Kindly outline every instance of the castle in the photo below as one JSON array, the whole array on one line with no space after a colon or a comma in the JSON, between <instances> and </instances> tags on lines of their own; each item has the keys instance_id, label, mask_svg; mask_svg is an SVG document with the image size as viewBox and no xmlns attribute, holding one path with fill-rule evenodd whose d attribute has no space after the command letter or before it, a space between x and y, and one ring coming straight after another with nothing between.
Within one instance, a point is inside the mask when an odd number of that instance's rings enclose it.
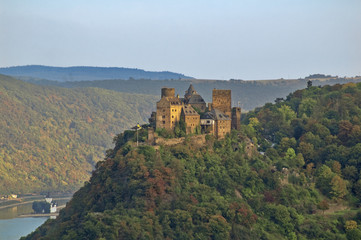
<instances>
[{"instance_id":1,"label":"castle","mask_svg":"<svg viewBox=\"0 0 361 240\"><path fill-rule=\"evenodd\" d=\"M156 105L156 112L153 112L149 120L151 124L156 130L161 129L165 129L169 131L173 130L180 121L184 121L185 125L186 134L196 133L203 133L212 134L218 138L222 138L233 129L240 130L240 125L241 109L238 107L231 108L231 90L223 90L213 89L212 96L212 102L207 105L203 98L197 92L191 84L185 93L184 98L180 98L179 95L175 96L175 88L161 88L161 98Z\"/></svg>"}]
</instances>

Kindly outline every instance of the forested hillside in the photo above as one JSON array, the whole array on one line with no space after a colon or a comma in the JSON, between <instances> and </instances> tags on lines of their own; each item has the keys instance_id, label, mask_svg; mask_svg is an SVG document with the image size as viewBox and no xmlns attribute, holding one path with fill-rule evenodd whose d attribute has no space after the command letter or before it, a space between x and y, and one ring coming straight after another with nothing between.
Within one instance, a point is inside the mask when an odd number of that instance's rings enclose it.
<instances>
[{"instance_id":1,"label":"forested hillside","mask_svg":"<svg viewBox=\"0 0 361 240\"><path fill-rule=\"evenodd\" d=\"M99 162L90 180L74 196L56 220L50 220L24 239L361 239L361 212L359 208L361 201L361 182L359 178L361 157L361 83L320 87L311 87L291 93L285 101L267 105L248 114L240 132L234 131L221 141L210 136L206 137L206 144L198 146L192 142L192 138L187 138L184 144L157 148L144 145L134 149L134 133L127 131L117 136L115 149L107 152L107 160Z\"/></svg>"},{"instance_id":2,"label":"forested hillside","mask_svg":"<svg viewBox=\"0 0 361 240\"><path fill-rule=\"evenodd\" d=\"M34 79L44 79L63 82L66 81L85 81L111 79L127 79L131 78L138 79L144 78L151 79L172 79L191 78L184 75L167 71L158 72L150 71L145 71L141 69L126 68L110 67L88 67L84 66L68 67L56 67L36 65L29 65L25 66L17 66L4 68L0 68L0 74L2 74L17 77L24 77Z\"/></svg>"},{"instance_id":3,"label":"forested hillside","mask_svg":"<svg viewBox=\"0 0 361 240\"><path fill-rule=\"evenodd\" d=\"M288 158L302 156L304 160L305 174L309 176L325 196L334 199L341 199L346 198L357 205L361 205L361 180L360 176L361 164L361 84L348 83L343 85L326 86L322 88L312 87L305 90L299 90L288 96L286 101L275 104L268 104L264 107L248 114L248 126L252 136L258 139L261 150L265 151L267 156L274 160L279 169L293 167ZM271 148L272 144L276 144L276 148Z\"/></svg>"},{"instance_id":4,"label":"forested hillside","mask_svg":"<svg viewBox=\"0 0 361 240\"><path fill-rule=\"evenodd\" d=\"M101 89L92 88L80 89L66 89L55 87L43 87L23 82L0 74L0 194L54 191L73 191L83 184L89 177L93 167L97 161L103 159L105 150L110 147L113 136L121 131L128 129L138 122L146 122L156 100L155 96L122 93Z\"/></svg>"},{"instance_id":5,"label":"forested hillside","mask_svg":"<svg viewBox=\"0 0 361 240\"><path fill-rule=\"evenodd\" d=\"M232 89L232 102L233 106L239 106L246 110L252 110L257 107L263 106L266 102L272 102L277 98L285 98L289 93L306 87L308 79L312 79L314 86L318 86L329 85L338 83L357 82L361 82L361 77L349 78L321 77L325 75L314 75L310 78L289 80L284 79L274 80L260 80L254 81L232 80L227 81L221 80L199 80L195 79L189 80L152 80L147 79L133 80L115 80L93 81L71 82L58 82L43 80L26 80L37 84L58 86L71 88L78 87L95 87L108 89L123 92L133 93L150 94L159 96L161 87L174 87L177 93L182 97L191 83L202 96L206 102L212 102L212 91L214 88L221 89Z\"/></svg>"}]
</instances>

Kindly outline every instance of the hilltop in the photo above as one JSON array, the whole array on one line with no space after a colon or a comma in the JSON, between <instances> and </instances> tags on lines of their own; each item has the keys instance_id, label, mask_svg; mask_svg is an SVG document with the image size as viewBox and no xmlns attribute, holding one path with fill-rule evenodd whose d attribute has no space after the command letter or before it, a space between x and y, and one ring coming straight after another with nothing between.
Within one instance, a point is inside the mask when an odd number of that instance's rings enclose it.
<instances>
[{"instance_id":1,"label":"hilltop","mask_svg":"<svg viewBox=\"0 0 361 240\"><path fill-rule=\"evenodd\" d=\"M112 139L116 133L130 128L138 122L145 123L153 107L155 96L121 93L103 89L89 88L66 89L57 87L45 87L23 82L0 74L0 177L1 181L0 194L63 191L73 191L79 188L89 177L96 162L104 158L104 152L112 145Z\"/></svg>"},{"instance_id":2,"label":"hilltop","mask_svg":"<svg viewBox=\"0 0 361 240\"><path fill-rule=\"evenodd\" d=\"M28 65L26 66L17 66L4 68L0 68L0 74L16 77L22 77L25 79L47 79L47 80L63 82L68 81L90 81L95 80L118 79L127 79L131 78L136 79L144 79L144 78L153 80L170 79L175 79L192 78L181 74L165 71L159 72L149 71L145 71L141 69L131 68L105 67L91 67L85 66L63 67L58 67L35 65Z\"/></svg>"},{"instance_id":3,"label":"hilltop","mask_svg":"<svg viewBox=\"0 0 361 240\"><path fill-rule=\"evenodd\" d=\"M210 239L361 239L361 213L358 209L361 203L360 155L361 135L361 83L318 87L312 87L289 94L285 100L259 108L246 116L240 131L233 131L220 141L207 135L203 145L194 144L192 136L185 137L183 144L154 147L145 144L136 148L134 132L126 131L115 138L115 148L107 152L106 160L98 163L90 180L77 192L57 219L48 221L24 239ZM146 128L139 132L141 140L146 142Z\"/></svg>"}]
</instances>

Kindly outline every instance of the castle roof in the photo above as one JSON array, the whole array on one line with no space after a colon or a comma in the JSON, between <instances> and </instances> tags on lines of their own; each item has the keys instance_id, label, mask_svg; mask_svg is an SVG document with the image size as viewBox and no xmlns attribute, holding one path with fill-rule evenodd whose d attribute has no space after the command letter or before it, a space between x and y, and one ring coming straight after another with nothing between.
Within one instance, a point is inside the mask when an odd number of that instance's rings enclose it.
<instances>
[{"instance_id":1,"label":"castle roof","mask_svg":"<svg viewBox=\"0 0 361 240\"><path fill-rule=\"evenodd\" d=\"M192 84L191 83L187 91L185 92L189 94L197 93L194 88Z\"/></svg>"},{"instance_id":2,"label":"castle roof","mask_svg":"<svg viewBox=\"0 0 361 240\"><path fill-rule=\"evenodd\" d=\"M205 103L204 99L198 94L194 94L189 98L188 102L189 104L204 103Z\"/></svg>"},{"instance_id":3,"label":"castle roof","mask_svg":"<svg viewBox=\"0 0 361 240\"><path fill-rule=\"evenodd\" d=\"M196 104L205 103L204 99L200 96L194 88L192 84L191 83L188 89L185 93L184 100L185 103L190 104Z\"/></svg>"},{"instance_id":4,"label":"castle roof","mask_svg":"<svg viewBox=\"0 0 361 240\"><path fill-rule=\"evenodd\" d=\"M187 116L192 116L199 115L193 108L191 105L184 105L182 109L182 113Z\"/></svg>"},{"instance_id":5,"label":"castle roof","mask_svg":"<svg viewBox=\"0 0 361 240\"><path fill-rule=\"evenodd\" d=\"M208 119L219 120L223 120L228 121L226 120L231 120L229 116L225 114L221 111L217 109L214 109L210 112L208 112L204 114L201 118L202 119Z\"/></svg>"}]
</instances>

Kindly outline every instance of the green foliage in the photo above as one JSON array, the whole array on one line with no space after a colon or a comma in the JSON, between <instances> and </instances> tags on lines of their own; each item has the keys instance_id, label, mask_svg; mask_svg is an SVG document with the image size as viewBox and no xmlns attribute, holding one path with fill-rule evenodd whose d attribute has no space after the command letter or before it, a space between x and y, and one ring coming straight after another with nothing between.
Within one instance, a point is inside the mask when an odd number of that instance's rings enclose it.
<instances>
[{"instance_id":1,"label":"green foliage","mask_svg":"<svg viewBox=\"0 0 361 240\"><path fill-rule=\"evenodd\" d=\"M33 209L35 213L50 213L50 203L49 203L45 201L34 201L32 205L32 209Z\"/></svg>"},{"instance_id":2,"label":"green foliage","mask_svg":"<svg viewBox=\"0 0 361 240\"><path fill-rule=\"evenodd\" d=\"M180 119L180 121L176 122L174 131L175 137L185 137L186 135L186 124L183 119Z\"/></svg>"},{"instance_id":3,"label":"green foliage","mask_svg":"<svg viewBox=\"0 0 361 240\"><path fill-rule=\"evenodd\" d=\"M127 134L122 134L117 137L116 146L107 160L98 163L90 181L77 192L56 220L46 223L25 239L191 239L347 239L357 239L359 232L360 214L352 215L346 209L344 213L322 214L317 209L326 210L328 202L332 213L331 204L339 203L360 204L355 199L359 197L361 186L359 179L361 144L357 136L357 130L361 123L359 112L361 105L361 84L353 86L312 87L289 95L285 101L267 105L248 114L240 132L233 131L222 140L207 137L207 143L200 147L195 146L189 137L183 144L157 147L145 146L133 148L126 141ZM345 223L351 220L357 222L356 226L346 230ZM331 110L336 111L332 118L327 118L325 113ZM301 115L298 109L303 104ZM257 147L261 154L255 152Z\"/></svg>"},{"instance_id":4,"label":"green foliage","mask_svg":"<svg viewBox=\"0 0 361 240\"><path fill-rule=\"evenodd\" d=\"M286 101L270 104L249 113L244 122L253 127L254 118L258 120L258 129L246 129L245 133L251 137L257 137L259 143L264 139L275 144L274 149L277 150L277 154L266 145L260 147L279 169L283 167L294 169L311 164L316 167L316 172L310 169L306 171L321 192L328 197L338 200L347 198L348 194L352 194L359 199L361 204L361 185L359 181L361 147L361 84L348 83L350 84L319 87L310 86L306 89L297 91L289 95Z\"/></svg>"},{"instance_id":5,"label":"green foliage","mask_svg":"<svg viewBox=\"0 0 361 240\"><path fill-rule=\"evenodd\" d=\"M83 185L84 181L88 180L95 163L103 159L105 150L112 146L111 139L117 133L147 120L156 97L121 93L96 88L78 89L67 89L52 87L43 87L23 82L15 79L0 75L0 177L1 181L0 188L0 194L63 191L74 191ZM140 134L140 140L144 136Z\"/></svg>"}]
</instances>

